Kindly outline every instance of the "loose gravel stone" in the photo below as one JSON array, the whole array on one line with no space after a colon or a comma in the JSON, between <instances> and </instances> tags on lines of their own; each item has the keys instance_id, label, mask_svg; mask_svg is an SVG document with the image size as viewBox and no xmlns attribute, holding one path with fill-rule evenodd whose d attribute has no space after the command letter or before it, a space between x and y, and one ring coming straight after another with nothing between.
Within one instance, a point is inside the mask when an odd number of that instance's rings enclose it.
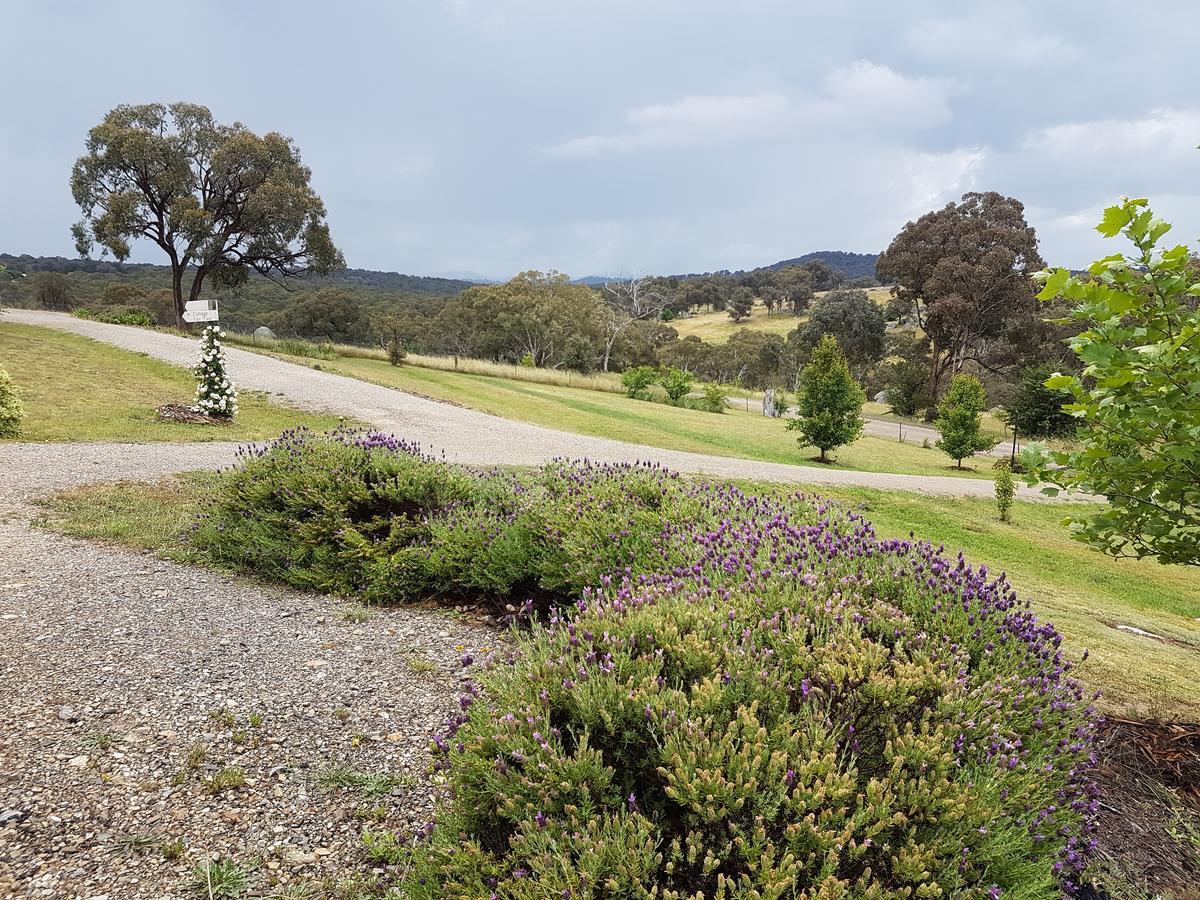
<instances>
[{"instance_id":1,"label":"loose gravel stone","mask_svg":"<svg viewBox=\"0 0 1200 900\"><path fill-rule=\"evenodd\" d=\"M166 453L147 464L143 446L78 465L77 448L43 447L41 455L8 453L0 482L0 898L161 898L186 896L186 883L198 862L220 856L260 860L253 878L265 897L276 886L363 870L360 832L368 811L374 826L408 829L431 818L433 798L428 780L428 737L454 706L464 647L477 655L498 640L498 632L438 610L379 609L367 621L346 617L343 602L166 562L151 555L67 538L31 526L30 495L86 480L159 474ZM324 789L320 775L333 766L393 775L397 786L384 798L363 798L352 788ZM412 665L419 657L435 665Z\"/></svg>"}]
</instances>

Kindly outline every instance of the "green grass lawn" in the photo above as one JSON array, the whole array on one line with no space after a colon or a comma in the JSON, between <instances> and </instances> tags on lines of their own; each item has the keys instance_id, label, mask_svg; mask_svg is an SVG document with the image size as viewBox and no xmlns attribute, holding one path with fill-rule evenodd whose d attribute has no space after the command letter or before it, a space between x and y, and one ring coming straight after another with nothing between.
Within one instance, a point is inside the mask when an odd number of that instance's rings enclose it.
<instances>
[{"instance_id":1,"label":"green grass lawn","mask_svg":"<svg viewBox=\"0 0 1200 900\"><path fill-rule=\"evenodd\" d=\"M783 420L763 418L756 400L750 400L750 411L735 407L721 415L633 399L600 391L516 381L509 379L408 366L395 367L376 359L344 357L318 363L322 369L495 414L503 417L577 433L670 449L791 464L810 464L817 458L816 449L799 447L793 433L786 430ZM992 459L981 457L959 472L945 455L935 449L869 436L834 452L832 468L909 474L992 477ZM283 356L309 366L311 361Z\"/></svg>"},{"instance_id":2,"label":"green grass lawn","mask_svg":"<svg viewBox=\"0 0 1200 900\"><path fill-rule=\"evenodd\" d=\"M195 382L190 372L140 354L53 329L7 323L0 319L0 364L10 373L25 406L20 441L119 441L123 442L246 440L274 437L289 426L306 425L323 431L339 424L336 416L301 411L270 402L265 394L243 391L239 397L239 414L230 426L162 422L156 417L155 407L168 403L190 404L194 400Z\"/></svg>"},{"instance_id":3,"label":"green grass lawn","mask_svg":"<svg viewBox=\"0 0 1200 900\"><path fill-rule=\"evenodd\" d=\"M1016 502L1012 524L999 523L992 504L983 500L944 498L862 489L833 489L816 492L861 509L882 536L907 537L910 532L945 546L952 555L962 547L973 564L986 564L993 573L1006 572L1022 597L1030 598L1038 617L1050 621L1065 635L1068 655L1076 660L1086 647L1091 653L1076 672L1089 687L1101 690L1103 710L1129 716L1200 720L1200 570L1163 566L1151 561L1112 560L1072 540L1061 523L1062 505ZM178 539L216 475L195 473L152 484L136 483L91 485L68 491L44 502L45 525L75 536L113 541L188 560L191 556ZM1118 629L1117 625L1131 626L1158 636L1158 640ZM774 485L750 485L752 490L783 490Z\"/></svg>"}]
</instances>

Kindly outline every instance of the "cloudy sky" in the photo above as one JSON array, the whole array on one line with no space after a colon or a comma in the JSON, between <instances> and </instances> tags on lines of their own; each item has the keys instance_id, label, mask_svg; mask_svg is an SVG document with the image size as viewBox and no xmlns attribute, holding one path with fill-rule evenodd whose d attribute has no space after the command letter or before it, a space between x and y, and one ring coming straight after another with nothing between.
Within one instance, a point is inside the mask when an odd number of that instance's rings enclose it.
<instances>
[{"instance_id":1,"label":"cloudy sky","mask_svg":"<svg viewBox=\"0 0 1200 900\"><path fill-rule=\"evenodd\" d=\"M1193 0L1144 3L1060 0L989 3L806 2L777 0L397 0L390 2L109 2L6 0L0 67L7 113L0 120L0 252L73 255L68 227L77 217L66 182L87 130L115 104L183 99L208 104L219 118L295 137L327 206L333 234L352 266L425 274L467 272L501 278L525 268L554 268L575 275L750 268L817 249L880 251L904 222L969 190L996 189L1022 199L1050 261L1076 266L1114 249L1091 230L1103 205L1122 194L1147 196L1176 226L1175 239L1194 243L1200 234L1200 56L1200 6ZM160 261L148 245L134 259Z\"/></svg>"}]
</instances>

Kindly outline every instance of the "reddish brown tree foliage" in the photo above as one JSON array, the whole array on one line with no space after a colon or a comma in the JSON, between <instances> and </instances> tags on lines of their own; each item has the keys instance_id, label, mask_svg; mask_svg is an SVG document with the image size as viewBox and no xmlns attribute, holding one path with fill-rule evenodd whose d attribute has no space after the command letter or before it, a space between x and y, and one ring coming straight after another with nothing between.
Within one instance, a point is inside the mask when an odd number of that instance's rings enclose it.
<instances>
[{"instance_id":1,"label":"reddish brown tree foliage","mask_svg":"<svg viewBox=\"0 0 1200 900\"><path fill-rule=\"evenodd\" d=\"M1025 220L1021 202L995 192L965 194L961 200L906 224L876 264L878 276L895 280L894 299L902 311L911 315L930 338L932 351L930 399L936 401L944 375L959 373L968 360L975 359L986 342L1000 335L1010 320L1034 315L1036 289L1029 276L1045 267L1034 230Z\"/></svg>"}]
</instances>

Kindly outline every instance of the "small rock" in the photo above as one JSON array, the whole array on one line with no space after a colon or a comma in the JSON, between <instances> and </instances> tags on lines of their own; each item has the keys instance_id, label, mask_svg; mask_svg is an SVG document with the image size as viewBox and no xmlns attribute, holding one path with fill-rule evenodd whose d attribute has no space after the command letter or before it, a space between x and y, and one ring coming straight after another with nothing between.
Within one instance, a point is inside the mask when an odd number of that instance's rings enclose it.
<instances>
[{"instance_id":1,"label":"small rock","mask_svg":"<svg viewBox=\"0 0 1200 900\"><path fill-rule=\"evenodd\" d=\"M86 755L80 755L69 759L68 765L79 768L86 767L90 761L90 757Z\"/></svg>"},{"instance_id":2,"label":"small rock","mask_svg":"<svg viewBox=\"0 0 1200 900\"><path fill-rule=\"evenodd\" d=\"M315 864L318 860L318 856L314 853L310 853L298 850L289 850L284 853L284 859L288 864L296 866Z\"/></svg>"},{"instance_id":3,"label":"small rock","mask_svg":"<svg viewBox=\"0 0 1200 900\"><path fill-rule=\"evenodd\" d=\"M64 705L59 708L57 715L59 719L65 722L72 723L79 721L79 716L74 708L68 705Z\"/></svg>"}]
</instances>

